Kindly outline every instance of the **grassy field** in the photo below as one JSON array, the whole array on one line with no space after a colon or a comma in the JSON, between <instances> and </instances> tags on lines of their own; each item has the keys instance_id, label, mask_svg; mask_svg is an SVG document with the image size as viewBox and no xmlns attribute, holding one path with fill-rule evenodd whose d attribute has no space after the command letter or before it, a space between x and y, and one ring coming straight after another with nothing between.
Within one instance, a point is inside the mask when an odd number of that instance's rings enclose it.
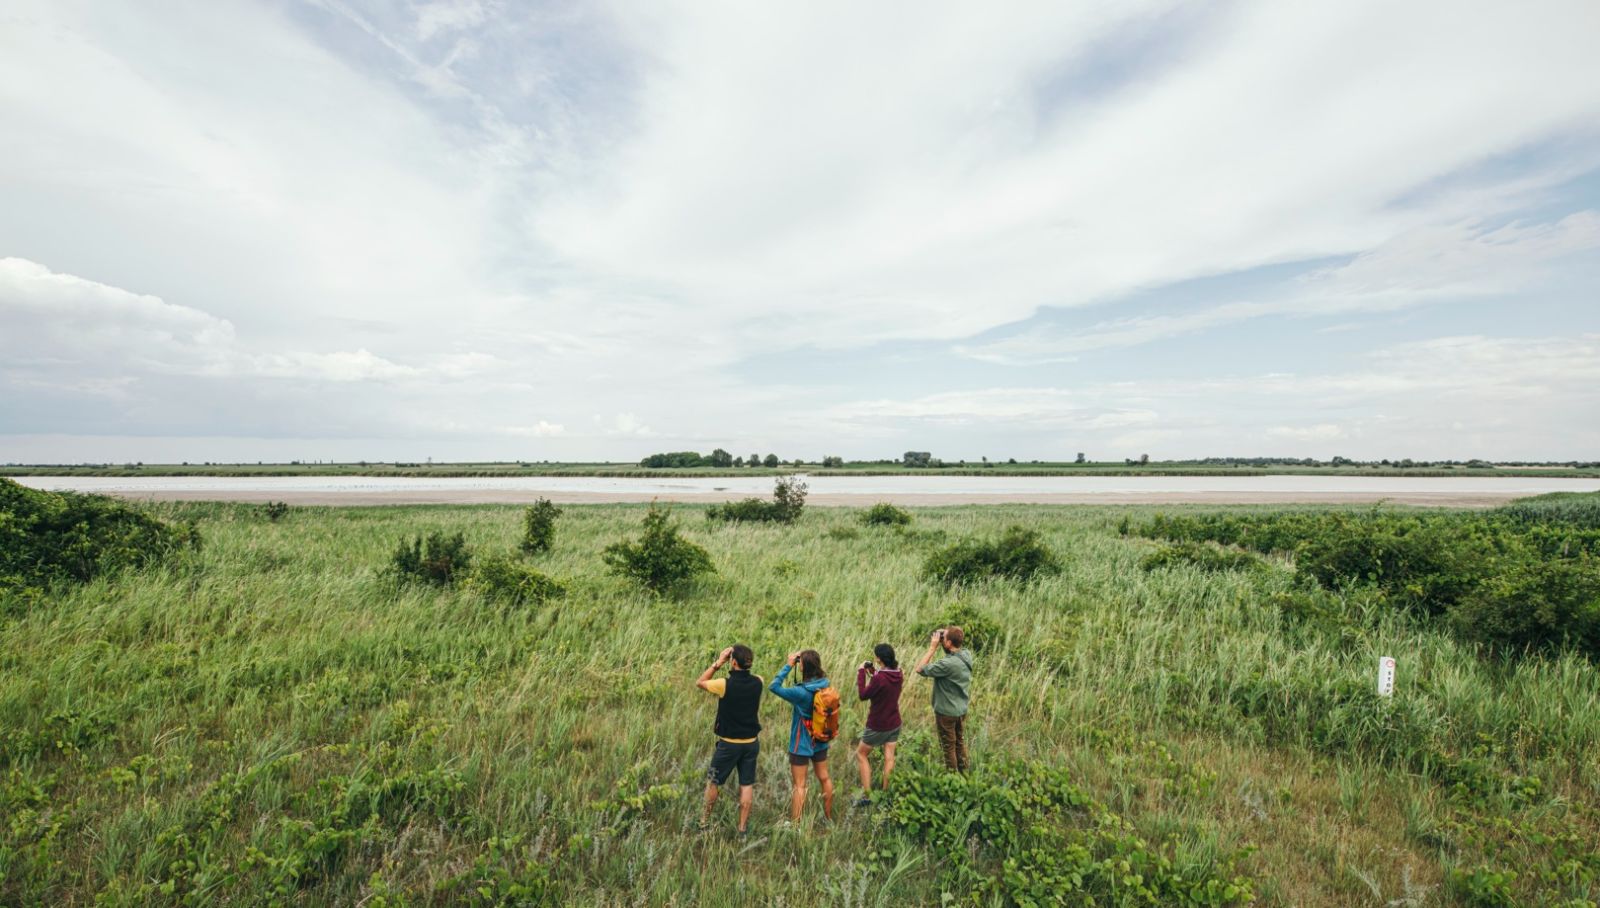
<instances>
[{"instance_id":1,"label":"grassy field","mask_svg":"<svg viewBox=\"0 0 1600 908\"><path fill-rule=\"evenodd\" d=\"M1200 876L1236 865L1261 905L1584 905L1600 898L1600 676L1577 656L1493 661L1394 610L1374 609L1333 632L1288 622L1276 596L1291 587L1287 569L1226 573L1138 568L1157 543L1118 535L1117 523L1139 509L1020 506L917 509L909 533L857 526L855 509L809 510L795 527L708 524L698 509L678 508L687 536L709 548L720 573L675 597L656 599L603 572L599 550L638 529L642 506L564 507L555 547L531 563L571 585L567 598L537 606L505 606L462 592L398 586L381 573L401 536L462 531L479 554L515 552L522 513L517 507L301 508L272 523L250 505L165 505L163 514L198 521L205 547L181 566L91 582L25 612L0 616L0 904L206 904L937 905L969 894L950 883L945 856L883 811L850 811L826 825L813 804L799 832L776 831L789 795L780 739L789 708L769 697L751 840L732 836L734 797L721 799L715 832L696 830L714 704L692 682L721 646L745 641L769 679L788 650L815 646L840 683L884 639L911 661L952 608L994 625L978 656L969 736L977 767L997 785L1023 765L1060 771L1156 852ZM1064 572L1027 586L999 584L951 593L918 579L932 546L1018 523L1037 529L1067 563ZM907 682L902 764L907 782L935 777L928 682ZM1393 701L1370 694L1379 655L1400 660ZM833 762L842 808L858 794L853 768L841 752ZM847 699L846 728L857 729L865 711Z\"/></svg>"},{"instance_id":2,"label":"grassy field","mask_svg":"<svg viewBox=\"0 0 1600 908\"><path fill-rule=\"evenodd\" d=\"M779 476L801 471L817 475L1171 476L1333 475L1340 476L1512 476L1546 478L1600 478L1600 467L1542 466L1535 467L1389 466L1220 465L1197 462L1155 462L1140 465L1121 462L996 462L949 463L939 468L907 468L893 462L848 462L844 466L824 468L818 462L796 465L789 461L776 468L644 468L635 463L549 463L527 462L436 463L197 464L0 465L0 476L296 476L487 477L696 477Z\"/></svg>"}]
</instances>

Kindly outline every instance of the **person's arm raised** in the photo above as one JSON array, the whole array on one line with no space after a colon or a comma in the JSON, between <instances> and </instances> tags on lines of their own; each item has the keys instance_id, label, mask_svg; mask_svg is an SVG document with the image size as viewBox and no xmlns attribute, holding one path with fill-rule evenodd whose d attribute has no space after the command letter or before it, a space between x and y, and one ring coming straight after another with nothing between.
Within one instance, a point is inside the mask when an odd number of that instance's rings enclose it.
<instances>
[{"instance_id":1,"label":"person's arm raised","mask_svg":"<svg viewBox=\"0 0 1600 908\"><path fill-rule=\"evenodd\" d=\"M924 670L933 660L940 647L942 640L941 632L936 631L930 638L930 644L928 649L921 658L915 667L914 673L927 675Z\"/></svg>"},{"instance_id":2,"label":"person's arm raised","mask_svg":"<svg viewBox=\"0 0 1600 908\"><path fill-rule=\"evenodd\" d=\"M875 673L870 674L868 665L858 667L856 684L859 700L864 701L868 700L880 685L878 677Z\"/></svg>"},{"instance_id":3,"label":"person's arm raised","mask_svg":"<svg viewBox=\"0 0 1600 908\"><path fill-rule=\"evenodd\" d=\"M784 700L797 704L810 702L811 694L801 686L785 687L785 682L793 668L798 661L798 653L792 653L785 664L777 674L769 687L770 691Z\"/></svg>"},{"instance_id":4,"label":"person's arm raised","mask_svg":"<svg viewBox=\"0 0 1600 908\"><path fill-rule=\"evenodd\" d=\"M731 659L732 646L724 649L705 671L701 675L696 682L698 687L709 692L714 692L709 685L715 673Z\"/></svg>"}]
</instances>

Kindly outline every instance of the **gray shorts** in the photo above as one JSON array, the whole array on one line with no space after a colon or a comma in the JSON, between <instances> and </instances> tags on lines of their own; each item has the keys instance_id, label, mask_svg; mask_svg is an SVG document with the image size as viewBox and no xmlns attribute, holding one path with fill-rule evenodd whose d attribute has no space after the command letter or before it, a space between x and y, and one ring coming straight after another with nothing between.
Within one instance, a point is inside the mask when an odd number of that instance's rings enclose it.
<instances>
[{"instance_id":1,"label":"gray shorts","mask_svg":"<svg viewBox=\"0 0 1600 908\"><path fill-rule=\"evenodd\" d=\"M886 731L878 731L866 728L861 735L861 743L874 748L897 742L900 734L900 726Z\"/></svg>"}]
</instances>

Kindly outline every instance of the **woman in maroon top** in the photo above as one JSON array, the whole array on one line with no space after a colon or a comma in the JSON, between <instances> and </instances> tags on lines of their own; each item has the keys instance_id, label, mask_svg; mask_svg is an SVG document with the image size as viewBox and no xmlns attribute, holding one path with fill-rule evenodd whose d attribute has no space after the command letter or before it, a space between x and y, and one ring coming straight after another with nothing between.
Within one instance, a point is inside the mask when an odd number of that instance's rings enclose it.
<instances>
[{"instance_id":1,"label":"woman in maroon top","mask_svg":"<svg viewBox=\"0 0 1600 908\"><path fill-rule=\"evenodd\" d=\"M854 806L863 807L871 805L870 793L872 789L869 756L873 748L882 747L884 752L883 787L887 791L890 775L894 767L896 746L901 726L901 718L898 706L904 679L898 665L894 649L888 643L880 643L873 649L880 668L874 669L872 662L865 662L858 669L856 684L860 700L870 702L866 725L856 752L863 793Z\"/></svg>"}]
</instances>

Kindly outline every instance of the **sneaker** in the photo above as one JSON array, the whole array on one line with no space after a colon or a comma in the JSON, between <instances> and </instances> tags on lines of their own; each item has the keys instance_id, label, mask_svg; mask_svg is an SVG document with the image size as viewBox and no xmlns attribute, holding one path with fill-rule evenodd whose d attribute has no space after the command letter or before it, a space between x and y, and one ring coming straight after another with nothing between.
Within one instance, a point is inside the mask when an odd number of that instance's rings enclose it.
<instances>
[{"instance_id":1,"label":"sneaker","mask_svg":"<svg viewBox=\"0 0 1600 908\"><path fill-rule=\"evenodd\" d=\"M699 822L697 827L699 831L704 832L711 831L714 827L712 822L708 819L703 819Z\"/></svg>"},{"instance_id":2,"label":"sneaker","mask_svg":"<svg viewBox=\"0 0 1600 908\"><path fill-rule=\"evenodd\" d=\"M854 808L866 808L871 807L873 803L870 797L867 796L863 796L853 803Z\"/></svg>"}]
</instances>

